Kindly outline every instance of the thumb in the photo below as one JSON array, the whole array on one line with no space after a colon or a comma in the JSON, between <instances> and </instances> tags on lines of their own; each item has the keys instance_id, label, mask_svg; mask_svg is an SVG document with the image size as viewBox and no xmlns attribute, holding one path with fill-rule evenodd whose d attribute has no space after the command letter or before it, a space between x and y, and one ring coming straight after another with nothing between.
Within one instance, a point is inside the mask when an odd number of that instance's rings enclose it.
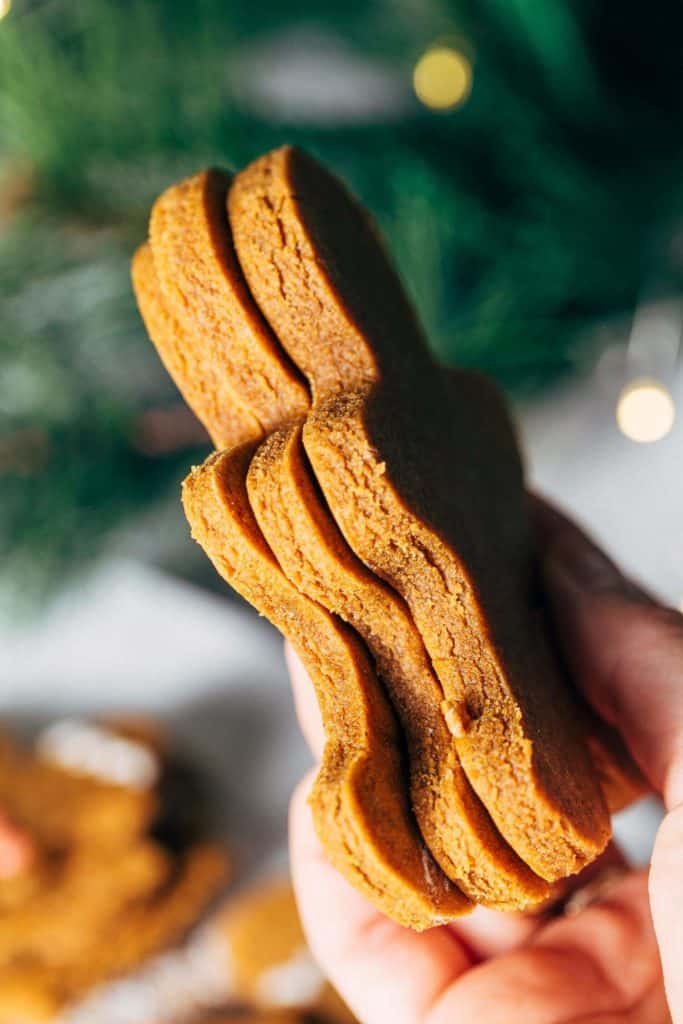
<instances>
[{"instance_id":1,"label":"thumb","mask_svg":"<svg viewBox=\"0 0 683 1024\"><path fill-rule=\"evenodd\" d=\"M554 510L539 504L535 513L540 525L543 574L557 637L575 681L595 710L621 733L645 776L670 808L683 802L683 615L662 606L623 575L611 560L577 527Z\"/></svg>"},{"instance_id":2,"label":"thumb","mask_svg":"<svg viewBox=\"0 0 683 1024\"><path fill-rule=\"evenodd\" d=\"M626 578L601 550L561 514L538 500L533 509L541 548L543 573L559 642L575 680L597 712L620 731L645 776L663 796L668 812L658 831L653 852L649 883L652 912L673 1021L683 1023L683 930L679 922L683 902L683 650L683 616L659 603Z\"/></svg>"}]
</instances>

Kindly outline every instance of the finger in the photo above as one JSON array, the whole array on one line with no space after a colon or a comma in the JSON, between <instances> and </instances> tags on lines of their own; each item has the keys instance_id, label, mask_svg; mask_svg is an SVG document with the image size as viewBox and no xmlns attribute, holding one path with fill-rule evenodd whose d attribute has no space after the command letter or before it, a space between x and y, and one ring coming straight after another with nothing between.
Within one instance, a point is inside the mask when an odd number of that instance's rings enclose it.
<instances>
[{"instance_id":1,"label":"finger","mask_svg":"<svg viewBox=\"0 0 683 1024\"><path fill-rule=\"evenodd\" d=\"M368 1024L413 1024L424 1019L430 1005L450 983L470 967L472 960L465 948L447 928L438 928L419 934L402 928L379 913L338 874L325 859L314 831L307 799L312 777L308 775L298 787L292 800L290 815L290 851L293 882L303 925L314 956L359 1019Z\"/></svg>"},{"instance_id":2,"label":"finger","mask_svg":"<svg viewBox=\"0 0 683 1024\"><path fill-rule=\"evenodd\" d=\"M629 582L584 534L557 511L537 501L534 513L545 553L546 579L568 659L588 699L605 718L620 729L644 773L663 795L670 812L660 827L653 854L650 880L651 905L671 1005L683 1020L683 982L679 966L683 960L683 940L679 920L683 897L683 876L679 867L683 861L683 638L683 617L659 606L649 595Z\"/></svg>"},{"instance_id":3,"label":"finger","mask_svg":"<svg viewBox=\"0 0 683 1024\"><path fill-rule=\"evenodd\" d=\"M305 669L296 652L289 642L285 641L284 652L292 686L296 713L303 735L317 761L321 759L325 743L325 735L321 716L313 685Z\"/></svg>"},{"instance_id":4,"label":"finger","mask_svg":"<svg viewBox=\"0 0 683 1024\"><path fill-rule=\"evenodd\" d=\"M473 959L477 963L513 950L528 941L531 936L542 927L543 917L520 913L501 913L478 905L469 915L446 926L456 936L460 939L470 952Z\"/></svg>"},{"instance_id":5,"label":"finger","mask_svg":"<svg viewBox=\"0 0 683 1024\"><path fill-rule=\"evenodd\" d=\"M540 925L539 919L522 914L501 914L479 906L469 915L450 927L459 938L466 943L474 956L479 959L498 954L515 947L527 939ZM320 713L312 684L301 661L290 643L285 641L285 656L293 689L295 705L300 726L315 757L320 758L324 744L324 735Z\"/></svg>"},{"instance_id":6,"label":"finger","mask_svg":"<svg viewBox=\"0 0 683 1024\"><path fill-rule=\"evenodd\" d=\"M642 1000L625 1012L591 1015L583 1017L571 1024L672 1024L672 1021L663 984L659 981L645 996Z\"/></svg>"},{"instance_id":7,"label":"finger","mask_svg":"<svg viewBox=\"0 0 683 1024\"><path fill-rule=\"evenodd\" d=\"M656 932L658 937L668 996L675 1022L683 1022L683 929L682 925L683 903L683 804L669 812L658 830L652 858L650 878L650 897Z\"/></svg>"},{"instance_id":8,"label":"finger","mask_svg":"<svg viewBox=\"0 0 683 1024\"><path fill-rule=\"evenodd\" d=\"M683 801L683 615L659 605L639 587L625 578L608 557L576 526L546 504L535 501L534 514L542 547L544 576L556 623L558 638L577 683L595 709L620 731L643 772L671 808Z\"/></svg>"},{"instance_id":9,"label":"finger","mask_svg":"<svg viewBox=\"0 0 683 1024\"><path fill-rule=\"evenodd\" d=\"M571 892L580 888L608 867L624 864L623 856L614 844L610 844L606 851L581 874L572 878L556 895L550 907L544 907L540 914L509 913L503 914L478 906L472 913L448 926L467 947L474 958L480 960L499 955L517 947L528 940L543 924L547 913L552 913L555 907L565 902ZM299 658L290 644L285 642L285 655L292 683L297 713L302 730L316 758L321 756L324 743L324 734L320 715L312 684Z\"/></svg>"},{"instance_id":10,"label":"finger","mask_svg":"<svg viewBox=\"0 0 683 1024\"><path fill-rule=\"evenodd\" d=\"M627 865L623 854L615 842L611 842L603 853L579 874L556 886L554 894L544 905L526 913L501 913L479 906L470 914L447 926L458 935L478 961L501 955L519 947L527 942L548 923L549 919L565 912L574 912L594 901L601 892L604 885L627 872Z\"/></svg>"},{"instance_id":11,"label":"finger","mask_svg":"<svg viewBox=\"0 0 683 1024\"><path fill-rule=\"evenodd\" d=\"M538 932L524 948L474 967L465 948L444 928L418 935L400 928L376 912L335 873L321 854L305 801L309 781L300 786L291 808L291 850L294 882L302 919L314 954L363 1024L463 1024L475 1020L484 1024L560 1024L589 1016L631 1013L657 984L659 962L647 906L646 879L642 873L619 882L602 899L574 917L558 919Z\"/></svg>"},{"instance_id":12,"label":"finger","mask_svg":"<svg viewBox=\"0 0 683 1024\"><path fill-rule=\"evenodd\" d=\"M613 1015L622 1023L657 984L659 968L657 949L648 911L646 876L640 872L619 882L601 900L574 917L557 919L542 930L522 949L479 966L464 974L445 990L420 1024L455 1024L475 1020L484 1024L564 1024L585 1018Z\"/></svg>"}]
</instances>

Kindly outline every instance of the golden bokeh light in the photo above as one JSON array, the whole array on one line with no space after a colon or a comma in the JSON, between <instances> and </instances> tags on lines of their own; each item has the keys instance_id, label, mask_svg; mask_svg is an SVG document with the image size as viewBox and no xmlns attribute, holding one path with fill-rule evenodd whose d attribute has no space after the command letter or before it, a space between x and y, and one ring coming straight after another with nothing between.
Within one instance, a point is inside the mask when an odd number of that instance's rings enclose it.
<instances>
[{"instance_id":1,"label":"golden bokeh light","mask_svg":"<svg viewBox=\"0 0 683 1024\"><path fill-rule=\"evenodd\" d=\"M654 379L643 379L632 382L622 391L617 404L616 417L619 428L626 437L638 443L651 443L663 439L671 430L675 420L675 407L671 394L664 385Z\"/></svg>"},{"instance_id":2,"label":"golden bokeh light","mask_svg":"<svg viewBox=\"0 0 683 1024\"><path fill-rule=\"evenodd\" d=\"M12 0L0 0L0 19L4 18L9 12L11 8L12 4Z\"/></svg>"},{"instance_id":3,"label":"golden bokeh light","mask_svg":"<svg viewBox=\"0 0 683 1024\"><path fill-rule=\"evenodd\" d=\"M463 103L470 93L472 81L472 68L469 59L459 51L443 45L428 49L419 59L414 69L413 82L415 92L419 100L427 107L437 110L451 109Z\"/></svg>"}]
</instances>

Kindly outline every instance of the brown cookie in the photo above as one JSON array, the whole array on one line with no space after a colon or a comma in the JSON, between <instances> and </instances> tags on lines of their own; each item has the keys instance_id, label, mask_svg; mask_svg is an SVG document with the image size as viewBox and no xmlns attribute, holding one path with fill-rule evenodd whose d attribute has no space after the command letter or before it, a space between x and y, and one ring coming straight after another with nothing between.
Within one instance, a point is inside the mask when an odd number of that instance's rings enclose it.
<instances>
[{"instance_id":1,"label":"brown cookie","mask_svg":"<svg viewBox=\"0 0 683 1024\"><path fill-rule=\"evenodd\" d=\"M177 940L200 916L226 875L226 857L219 848L193 841L180 848L162 846L157 837L159 824L156 773L148 774L157 756L165 761L168 753L155 731L141 722L105 726L65 719L42 732L34 751L14 744L5 736L0 744L0 1016L0 1022L48 1018L64 1006L82 998L91 987L140 964L147 956ZM111 768L132 770L130 785L114 784L87 773Z\"/></svg>"},{"instance_id":2,"label":"brown cookie","mask_svg":"<svg viewBox=\"0 0 683 1024\"><path fill-rule=\"evenodd\" d=\"M24 963L18 962L0 971L0 1024L37 1024L57 1019L59 1011L64 1003L64 992L54 971L35 963Z\"/></svg>"},{"instance_id":3,"label":"brown cookie","mask_svg":"<svg viewBox=\"0 0 683 1024\"><path fill-rule=\"evenodd\" d=\"M501 838L465 776L442 710L444 694L434 675L424 646L406 604L354 556L316 491L301 445L301 425L271 434L259 447L250 465L247 481L250 502L265 538L288 578L305 594L348 622L365 641L399 716L406 737L411 778L411 799L418 823L428 847L446 874L473 900L502 909L518 909L548 897L548 885L532 873Z\"/></svg>"},{"instance_id":4,"label":"brown cookie","mask_svg":"<svg viewBox=\"0 0 683 1024\"><path fill-rule=\"evenodd\" d=\"M263 435L293 415L304 414L310 400L306 386L278 344L250 296L233 250L226 210L227 174L210 169L169 188L155 203L150 220L150 242L159 291L169 315L178 322L188 341L177 349L187 359L200 361L198 372L189 374L205 396L199 401L208 405L202 417L218 444L223 438L217 431L222 417L234 406L250 411Z\"/></svg>"},{"instance_id":5,"label":"brown cookie","mask_svg":"<svg viewBox=\"0 0 683 1024\"><path fill-rule=\"evenodd\" d=\"M234 1001L266 1011L278 1008L318 1014L331 1024L353 1024L354 1017L329 984L312 958L303 933L291 884L285 877L261 882L233 898L221 912L215 923L227 945Z\"/></svg>"},{"instance_id":6,"label":"brown cookie","mask_svg":"<svg viewBox=\"0 0 683 1024\"><path fill-rule=\"evenodd\" d=\"M145 243L135 254L132 273L137 300L148 331L169 373L192 409L202 421L218 447L230 448L261 437L263 432L250 407L238 404L229 383L229 375L217 361L210 335L186 330L168 313L160 292L150 245ZM641 776L615 733L587 714L588 742L612 811L621 809L644 792L645 787ZM259 323L256 307L250 316L246 311L249 300L239 286L239 276L230 260L237 282L232 294L234 319L243 314L246 323ZM299 395L285 411L285 419L294 418L300 403ZM380 368L370 361L364 371L370 376L378 376ZM403 319L411 315L403 304L400 308ZM353 371L347 369L342 380L358 370L354 363ZM374 309L376 304L370 303L367 308ZM418 328L414 328L416 345ZM294 343L297 337L296 330L293 335Z\"/></svg>"},{"instance_id":7,"label":"brown cookie","mask_svg":"<svg viewBox=\"0 0 683 1024\"><path fill-rule=\"evenodd\" d=\"M394 718L366 654L356 637L319 605L298 592L285 577L263 539L248 502L245 480L253 446L216 454L191 473L183 487L183 502L192 532L223 577L292 641L308 670L317 692L327 737L323 761L310 798L317 832L331 862L390 916L404 924L421 930L469 910L470 903L446 878L425 849L414 824L408 802L398 733Z\"/></svg>"},{"instance_id":8,"label":"brown cookie","mask_svg":"<svg viewBox=\"0 0 683 1024\"><path fill-rule=\"evenodd\" d=\"M0 808L34 837L39 846L60 849L72 846L125 846L139 838L150 825L157 810L157 797L154 791L117 786L84 776L73 774L15 745L6 737L0 737Z\"/></svg>"},{"instance_id":9,"label":"brown cookie","mask_svg":"<svg viewBox=\"0 0 683 1024\"><path fill-rule=\"evenodd\" d=\"M296 586L348 618L377 654L396 622L352 613L361 579L368 595L409 611L402 621L407 633L423 643L437 675L419 694L414 659L389 668L391 697L408 722L405 678L414 678L413 697L420 696L421 728L406 729L415 761L420 738L436 719L457 776L479 796L503 837L538 874L551 881L578 869L604 846L610 829L597 775L615 807L638 791L637 772L606 735L589 737L600 771L595 773L582 740L587 728L564 686L541 627L531 573L532 562L519 455L504 409L493 389L478 377L438 372L425 349L419 327L365 213L332 177L304 154L287 147L260 159L236 177L227 199L239 265L219 201L228 180L216 172L198 175L165 194L155 208L152 229L153 261L141 256L153 301L183 321L157 316L153 336L179 385L218 443L223 415L230 445L249 441L273 428L302 419L309 397L290 383L278 391L279 405L265 425L260 358L292 374L291 364L277 349L276 337L308 382L317 403L302 432L307 455L327 503L327 524L344 547L344 557L322 563L332 574L319 592L316 572L306 580L287 554L292 545L274 525L273 545ZM455 839L459 827L434 825L418 808L429 787L413 771L413 796L424 831L442 864L472 860ZM514 906L525 883L510 852L508 905ZM489 855L495 863L506 848L493 828ZM319 699L335 702L334 687L318 679ZM344 600L330 588L343 570ZM201 499L191 512L196 522L202 519ZM216 540L203 529L196 532L202 543ZM471 805L459 829L472 826ZM447 820L436 804L435 819ZM251 495L258 507L258 485ZM245 286L242 269L257 304Z\"/></svg>"},{"instance_id":10,"label":"brown cookie","mask_svg":"<svg viewBox=\"0 0 683 1024\"><path fill-rule=\"evenodd\" d=\"M170 947L181 939L198 920L226 879L226 857L220 849L210 844L196 844L174 862L166 886L148 892L140 899L120 904L108 920L105 931L97 937L92 934L86 956L72 958L59 967L60 982L67 993L69 1003L105 980L125 974L142 964L154 954ZM117 936L116 944L107 940L112 934Z\"/></svg>"},{"instance_id":11,"label":"brown cookie","mask_svg":"<svg viewBox=\"0 0 683 1024\"><path fill-rule=\"evenodd\" d=\"M252 293L282 344L309 379L316 402L304 428L304 445L332 514L355 554L406 599L444 691L446 714L465 772L505 839L533 870L550 882L579 870L603 849L610 835L608 811L565 690L534 620L529 581L530 552L522 477L508 425L493 396L464 378L461 394L456 396L419 353L419 339L400 286L354 202L323 169L298 151L287 147L260 159L235 177L229 192L230 220L238 256Z\"/></svg>"},{"instance_id":12,"label":"brown cookie","mask_svg":"<svg viewBox=\"0 0 683 1024\"><path fill-rule=\"evenodd\" d=\"M169 312L160 292L150 245L146 244L137 249L132 266L132 279L138 305L147 330L166 369L188 404L218 447L231 447L262 436L263 431L256 417L246 408L237 402L222 362L216 360L214 349L196 344L193 334L182 326Z\"/></svg>"},{"instance_id":13,"label":"brown cookie","mask_svg":"<svg viewBox=\"0 0 683 1024\"><path fill-rule=\"evenodd\" d=\"M356 388L361 384L387 379L400 387L407 376L428 372L430 361L414 311L400 287L369 217L341 183L303 152L287 145L260 158L237 175L228 191L229 218L238 259L255 300L283 347L308 380L315 399Z\"/></svg>"},{"instance_id":14,"label":"brown cookie","mask_svg":"<svg viewBox=\"0 0 683 1024\"><path fill-rule=\"evenodd\" d=\"M140 842L128 847L116 849L105 855L101 850L87 851L74 850L57 859L47 883L38 896L0 916L0 969L16 959L35 959L48 966L59 967L67 966L84 958L105 938L103 930L111 924L112 918L120 908L155 893L168 880L170 865L162 851L152 843Z\"/></svg>"}]
</instances>

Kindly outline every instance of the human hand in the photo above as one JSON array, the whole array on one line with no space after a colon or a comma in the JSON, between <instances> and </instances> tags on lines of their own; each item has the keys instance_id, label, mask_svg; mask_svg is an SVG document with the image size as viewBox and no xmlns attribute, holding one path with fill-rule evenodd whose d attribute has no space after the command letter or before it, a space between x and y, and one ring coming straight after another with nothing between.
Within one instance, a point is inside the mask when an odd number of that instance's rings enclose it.
<instances>
[{"instance_id":1,"label":"human hand","mask_svg":"<svg viewBox=\"0 0 683 1024\"><path fill-rule=\"evenodd\" d=\"M661 795L668 812L658 832L650 870L613 873L611 884L596 885L592 903L574 913L536 915L500 914L478 906L470 916L422 934L406 931L377 912L326 862L314 832L307 801L312 775L303 780L293 797L290 816L292 872L302 919L313 953L363 1024L648 1024L683 1023L683 616L660 606L628 580L580 530L548 505L534 498L533 509L546 587L561 645L576 682L594 709L619 730L654 790ZM325 742L312 686L292 649L287 650L299 721L316 758ZM579 886L620 857L613 847L573 883ZM660 955L670 1010L663 991Z\"/></svg>"}]
</instances>

